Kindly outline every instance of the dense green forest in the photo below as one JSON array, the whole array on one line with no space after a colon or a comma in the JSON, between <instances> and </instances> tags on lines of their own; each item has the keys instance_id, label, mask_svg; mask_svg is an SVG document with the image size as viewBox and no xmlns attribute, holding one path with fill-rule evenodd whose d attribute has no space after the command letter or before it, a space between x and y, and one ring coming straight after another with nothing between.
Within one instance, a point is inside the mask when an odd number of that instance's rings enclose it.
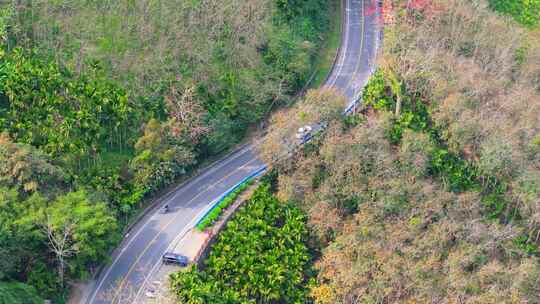
<instances>
[{"instance_id":1,"label":"dense green forest","mask_svg":"<svg viewBox=\"0 0 540 304\"><path fill-rule=\"evenodd\" d=\"M525 26L531 28L537 27L540 23L540 0L489 0L490 6L495 10L504 14L507 14L513 17L516 21Z\"/></svg>"},{"instance_id":2,"label":"dense green forest","mask_svg":"<svg viewBox=\"0 0 540 304\"><path fill-rule=\"evenodd\" d=\"M287 105L311 76L313 63L328 26L328 0L183 1L118 0L114 1L14 1L2 4L0 12L0 248L0 291L2 299L33 298L35 294L62 301L74 280L87 278L108 257L108 252L119 240L121 230L153 194L186 175L208 158L218 155L237 144L248 130L279 105Z\"/></svg>"},{"instance_id":3,"label":"dense green forest","mask_svg":"<svg viewBox=\"0 0 540 304\"><path fill-rule=\"evenodd\" d=\"M268 137L261 154L267 161L273 161L278 177L276 196L282 201L294 203L305 212L316 246L315 266L317 283L311 287L310 296L317 303L540 303L540 91L540 39L538 28L524 27L492 11L487 1L446 0L442 1L400 1L392 1L392 9L385 12L384 48L380 56L378 72L371 77L362 95L362 105L356 114L346 118L328 114L340 104L339 97L323 91L308 93L307 105L301 102L291 109L274 114ZM329 126L324 133L289 157L274 158L289 153L298 119L307 119L300 124L311 123L324 116ZM322 96L328 108L318 108Z\"/></svg>"},{"instance_id":4,"label":"dense green forest","mask_svg":"<svg viewBox=\"0 0 540 304\"><path fill-rule=\"evenodd\" d=\"M307 247L308 233L305 222L306 218L299 209L292 205L280 202L271 194L269 183L263 183L237 212L221 233L213 246L202 270L198 270L193 266L190 270L177 272L171 276L171 284L181 303L305 303L308 292L306 275L309 271L311 257Z\"/></svg>"},{"instance_id":5,"label":"dense green forest","mask_svg":"<svg viewBox=\"0 0 540 304\"><path fill-rule=\"evenodd\" d=\"M37 294L35 290L31 287L22 283L8 283L2 282L0 285L0 304L40 304L44 302Z\"/></svg>"}]
</instances>

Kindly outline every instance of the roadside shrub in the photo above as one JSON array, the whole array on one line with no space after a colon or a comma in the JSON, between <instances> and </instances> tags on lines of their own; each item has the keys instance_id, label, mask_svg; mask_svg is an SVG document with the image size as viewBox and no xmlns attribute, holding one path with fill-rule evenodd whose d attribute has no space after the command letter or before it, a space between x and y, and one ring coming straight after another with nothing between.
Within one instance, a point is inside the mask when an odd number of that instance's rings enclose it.
<instances>
[{"instance_id":1,"label":"roadside shrub","mask_svg":"<svg viewBox=\"0 0 540 304\"><path fill-rule=\"evenodd\" d=\"M251 185L253 184L253 180L248 180L243 183L239 186L233 191L223 198L220 201L200 222L197 226L198 230L202 231L213 224L219 217L224 209L227 209L231 204L235 202L238 196L243 192Z\"/></svg>"}]
</instances>

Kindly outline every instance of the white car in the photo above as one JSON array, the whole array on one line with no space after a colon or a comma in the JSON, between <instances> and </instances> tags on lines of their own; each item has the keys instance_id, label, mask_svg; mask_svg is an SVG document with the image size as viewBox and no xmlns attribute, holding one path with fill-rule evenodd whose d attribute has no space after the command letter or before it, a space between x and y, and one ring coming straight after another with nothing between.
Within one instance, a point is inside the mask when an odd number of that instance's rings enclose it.
<instances>
[{"instance_id":1,"label":"white car","mask_svg":"<svg viewBox=\"0 0 540 304\"><path fill-rule=\"evenodd\" d=\"M298 139L302 139L306 137L312 130L312 127L308 125L299 128L295 136Z\"/></svg>"}]
</instances>

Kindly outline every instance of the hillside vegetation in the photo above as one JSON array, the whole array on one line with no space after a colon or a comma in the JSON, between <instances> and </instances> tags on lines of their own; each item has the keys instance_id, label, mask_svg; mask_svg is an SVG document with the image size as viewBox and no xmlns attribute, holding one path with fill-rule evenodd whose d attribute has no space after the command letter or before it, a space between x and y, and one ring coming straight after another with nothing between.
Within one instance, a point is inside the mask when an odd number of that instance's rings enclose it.
<instances>
[{"instance_id":1,"label":"hillside vegetation","mask_svg":"<svg viewBox=\"0 0 540 304\"><path fill-rule=\"evenodd\" d=\"M276 199L269 190L269 184L263 183L227 224L226 228L221 232L216 243L211 248L211 253L205 262L204 269L198 270L194 267L186 271L181 271L171 276L171 286L181 303L304 303L308 294L306 274L311 258L307 245L307 228L305 224L305 217L299 209L289 204L285 204Z\"/></svg>"},{"instance_id":2,"label":"hillside vegetation","mask_svg":"<svg viewBox=\"0 0 540 304\"><path fill-rule=\"evenodd\" d=\"M327 116L328 127L325 133L289 158L271 159L272 154L290 152L288 140L272 140L285 128L296 129L295 121L308 117L319 117L320 113L305 111L308 106L301 104L293 110L274 115L268 142L263 148L263 157L275 161L274 169L279 173L277 195L281 200L295 202L308 214L308 225L315 235L320 251L316 264L318 284L310 290L315 303L540 303L540 297L540 56L540 38L535 30L525 29L493 12L486 1L405 1L393 1L392 21L385 29L384 47L379 64L379 70L370 80L363 93L363 108L352 117ZM340 104L339 97L328 96L328 103Z\"/></svg>"},{"instance_id":3,"label":"hillside vegetation","mask_svg":"<svg viewBox=\"0 0 540 304\"><path fill-rule=\"evenodd\" d=\"M119 240L120 232L153 194L190 173L197 165L237 144L247 132L277 106L287 104L310 77L314 60L328 25L327 0L174 1L112 0L108 1L7 1L0 6L0 223L0 281L8 299L36 289L40 296L62 301L73 281L86 278L108 258L108 252ZM32 287L13 283L22 282Z\"/></svg>"}]
</instances>

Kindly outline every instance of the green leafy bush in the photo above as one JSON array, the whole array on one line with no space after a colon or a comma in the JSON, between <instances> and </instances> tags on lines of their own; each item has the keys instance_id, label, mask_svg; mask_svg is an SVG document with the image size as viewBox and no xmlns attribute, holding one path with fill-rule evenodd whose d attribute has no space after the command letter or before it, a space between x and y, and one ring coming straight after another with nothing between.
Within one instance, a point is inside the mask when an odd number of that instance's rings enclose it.
<instances>
[{"instance_id":1,"label":"green leafy bush","mask_svg":"<svg viewBox=\"0 0 540 304\"><path fill-rule=\"evenodd\" d=\"M219 217L224 209L231 205L241 193L247 189L252 183L253 185L253 180L248 180L243 183L239 186L236 189L220 200L218 204L201 220L197 226L198 230L202 231L213 224Z\"/></svg>"},{"instance_id":2,"label":"green leafy bush","mask_svg":"<svg viewBox=\"0 0 540 304\"><path fill-rule=\"evenodd\" d=\"M516 246L524 252L529 255L540 257L540 250L538 247L531 238L527 235L522 235L517 237L513 240L513 241Z\"/></svg>"},{"instance_id":3,"label":"green leafy bush","mask_svg":"<svg viewBox=\"0 0 540 304\"><path fill-rule=\"evenodd\" d=\"M507 14L511 16L518 22L525 26L530 27L536 27L540 22L540 0L489 0L490 5L493 9L502 13Z\"/></svg>"},{"instance_id":4,"label":"green leafy bush","mask_svg":"<svg viewBox=\"0 0 540 304\"><path fill-rule=\"evenodd\" d=\"M475 168L465 161L449 152L448 150L439 148L434 151L431 156L431 169L433 174L436 174L442 177L444 183L453 191L463 191L468 190L477 185L476 180L477 176Z\"/></svg>"},{"instance_id":5,"label":"green leafy bush","mask_svg":"<svg viewBox=\"0 0 540 304\"><path fill-rule=\"evenodd\" d=\"M381 70L377 70L369 79L368 83L363 90L362 95L362 101L366 107L372 106L376 110L385 110L391 112L395 110L395 104L396 104L394 95L389 90L389 88L386 82L384 74Z\"/></svg>"}]
</instances>

